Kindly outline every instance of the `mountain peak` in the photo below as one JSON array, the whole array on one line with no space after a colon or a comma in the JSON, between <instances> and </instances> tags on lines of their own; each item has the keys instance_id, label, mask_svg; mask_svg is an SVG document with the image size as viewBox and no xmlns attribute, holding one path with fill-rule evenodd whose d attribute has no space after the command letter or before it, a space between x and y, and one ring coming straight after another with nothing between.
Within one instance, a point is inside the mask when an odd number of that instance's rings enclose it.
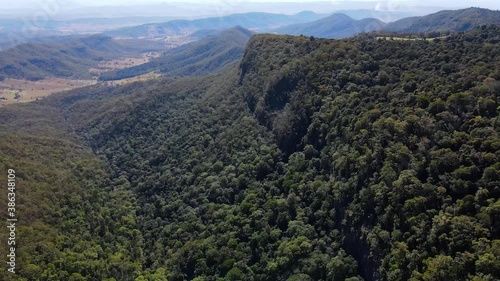
<instances>
[{"instance_id":1,"label":"mountain peak","mask_svg":"<svg viewBox=\"0 0 500 281\"><path fill-rule=\"evenodd\" d=\"M349 16L343 13L335 13L326 18L332 18L334 17L340 19L352 20L354 19Z\"/></svg>"},{"instance_id":2,"label":"mountain peak","mask_svg":"<svg viewBox=\"0 0 500 281\"><path fill-rule=\"evenodd\" d=\"M356 20L343 13L335 13L327 17L304 24L296 24L287 26L277 29L277 32L282 34L299 35L299 34L323 38L328 38L339 39L353 36L361 32L367 32L379 30L386 25L382 21L370 18L361 20Z\"/></svg>"}]
</instances>

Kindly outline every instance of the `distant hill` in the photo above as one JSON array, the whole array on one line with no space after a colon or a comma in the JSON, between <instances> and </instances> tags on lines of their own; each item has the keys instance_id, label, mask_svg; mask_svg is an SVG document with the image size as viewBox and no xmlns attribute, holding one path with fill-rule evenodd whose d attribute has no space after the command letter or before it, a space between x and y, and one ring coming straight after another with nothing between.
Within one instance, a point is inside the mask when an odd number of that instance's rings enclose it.
<instances>
[{"instance_id":1,"label":"distant hill","mask_svg":"<svg viewBox=\"0 0 500 281\"><path fill-rule=\"evenodd\" d=\"M420 17L414 17L402 19L388 24L384 29L387 31L410 32L420 32L443 31L461 32L469 30L476 26L487 25L500 25L500 11L495 11L479 8L466 8L468 9L454 10L447 10Z\"/></svg>"},{"instance_id":2,"label":"distant hill","mask_svg":"<svg viewBox=\"0 0 500 281\"><path fill-rule=\"evenodd\" d=\"M196 31L210 29L223 30L237 26L261 32L270 30L277 27L298 23L303 23L313 21L319 19L324 16L311 12L303 12L293 15L274 14L268 13L254 12L252 13L246 13L236 14L220 17L215 17L192 20L175 20L163 23L146 24L138 26L122 28L107 32L107 35L115 37L129 37L133 38L146 37L152 38L179 35L188 35Z\"/></svg>"},{"instance_id":3,"label":"distant hill","mask_svg":"<svg viewBox=\"0 0 500 281\"><path fill-rule=\"evenodd\" d=\"M189 35L190 38L196 41L197 40L203 39L207 37L216 35L222 31L215 29L203 29L194 32Z\"/></svg>"},{"instance_id":4,"label":"distant hill","mask_svg":"<svg viewBox=\"0 0 500 281\"><path fill-rule=\"evenodd\" d=\"M84 37L81 35L66 35L38 36L34 36L30 38L13 37L11 33L4 32L0 32L0 50L6 50L22 44L32 43L33 44L52 43L66 41L73 39L77 39ZM84 35L87 36L89 35Z\"/></svg>"},{"instance_id":5,"label":"distant hill","mask_svg":"<svg viewBox=\"0 0 500 281\"><path fill-rule=\"evenodd\" d=\"M390 22L401 19L410 17L426 15L435 12L437 12L436 8L422 7L417 10L404 10L399 11L388 9L375 10L373 9L354 9L338 10L334 13L341 13L346 15L354 19L375 18L379 19L385 22Z\"/></svg>"},{"instance_id":6,"label":"distant hill","mask_svg":"<svg viewBox=\"0 0 500 281\"><path fill-rule=\"evenodd\" d=\"M118 40L102 35L95 35L87 37L73 38L47 43L35 44L31 43L23 44L17 46L6 50L0 51L0 77L7 77L20 79L39 80L48 77L79 78L91 78L88 69L96 65L101 61L118 58L125 55L134 55L150 51L157 51L163 48L163 43L141 40Z\"/></svg>"},{"instance_id":7,"label":"distant hill","mask_svg":"<svg viewBox=\"0 0 500 281\"><path fill-rule=\"evenodd\" d=\"M235 27L228 30L223 31L195 42L181 46L165 52L162 56L147 63L137 66L105 73L101 75L100 80L107 81L133 77L153 71L158 71L165 75L187 76L188 75L201 75L216 71L226 66L239 60L242 56L247 42L254 33L241 27Z\"/></svg>"},{"instance_id":8,"label":"distant hill","mask_svg":"<svg viewBox=\"0 0 500 281\"><path fill-rule=\"evenodd\" d=\"M336 39L348 37L355 35L361 32L368 32L382 29L385 25L385 23L377 19L372 18L368 18L360 20L356 20L344 14L338 13L316 21L300 24L295 24L276 29L274 31L280 34L299 35L304 35L325 38L331 38Z\"/></svg>"}]
</instances>

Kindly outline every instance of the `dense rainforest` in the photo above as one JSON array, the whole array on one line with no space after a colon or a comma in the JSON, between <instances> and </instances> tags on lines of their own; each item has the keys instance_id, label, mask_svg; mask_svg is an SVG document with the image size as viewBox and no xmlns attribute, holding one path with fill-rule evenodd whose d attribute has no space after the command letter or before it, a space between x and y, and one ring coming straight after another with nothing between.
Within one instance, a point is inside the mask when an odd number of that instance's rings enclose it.
<instances>
[{"instance_id":1,"label":"dense rainforest","mask_svg":"<svg viewBox=\"0 0 500 281\"><path fill-rule=\"evenodd\" d=\"M500 280L500 27L485 26L437 40L387 40L370 33L338 41L299 36L257 35L250 39L240 63L215 74L200 77L166 78L122 86L97 85L55 95L37 102L1 108L0 167L16 169L19 185L20 215L18 275L0 275L1 280L271 280ZM7 183L2 173L0 185Z\"/></svg>"}]
</instances>

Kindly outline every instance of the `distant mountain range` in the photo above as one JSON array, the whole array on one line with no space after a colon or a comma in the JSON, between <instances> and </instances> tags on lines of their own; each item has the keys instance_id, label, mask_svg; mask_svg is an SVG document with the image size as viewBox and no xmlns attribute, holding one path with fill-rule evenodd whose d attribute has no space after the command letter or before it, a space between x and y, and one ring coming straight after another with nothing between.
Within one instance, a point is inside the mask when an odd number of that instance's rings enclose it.
<instances>
[{"instance_id":1,"label":"distant mountain range","mask_svg":"<svg viewBox=\"0 0 500 281\"><path fill-rule=\"evenodd\" d=\"M84 34L103 32L108 36L130 38L165 38L171 36L189 36L195 40L202 38L207 34L214 34L222 30L238 26L260 33L268 32L281 34L306 35L329 38L340 38L352 36L360 32L382 30L395 32L465 31L479 25L500 24L500 12L478 8L471 8L459 10L446 10L424 16L414 16L432 12L437 9L423 9L418 12L408 10L402 11L390 11L388 7L377 10L367 8L338 10L333 15L331 10L325 9L318 12L318 7L311 5L307 8L317 12L300 12L293 15L274 13L275 9L270 9L263 12L238 13L222 16L207 16L195 19L193 15L187 19L180 19L179 15L174 17L164 16L131 16L116 18L111 17L112 13L104 13L110 18L78 18L77 16L65 19L54 19L43 21L32 27L27 34L24 30L27 26L25 20L20 18L0 17L0 49L6 49L22 43L40 43L44 41L53 41L53 37L65 35ZM180 8L176 5L164 4L150 7L168 11ZM188 14L193 8L184 9L182 14ZM94 13L83 13L77 15L88 17Z\"/></svg>"},{"instance_id":2,"label":"distant mountain range","mask_svg":"<svg viewBox=\"0 0 500 281\"><path fill-rule=\"evenodd\" d=\"M163 23L148 24L132 27L128 27L117 29L112 31L106 32L107 35L117 37L128 37L137 38L142 37L153 38L170 36L185 35L204 29L211 29L222 30L238 26L259 32L267 32L282 26L293 24L311 22L325 16L311 12L302 12L294 15L289 15L265 13L250 13L236 14L220 17L215 17L192 20L175 20Z\"/></svg>"},{"instance_id":3,"label":"distant mountain range","mask_svg":"<svg viewBox=\"0 0 500 281\"><path fill-rule=\"evenodd\" d=\"M197 75L202 75L214 72L232 63L239 61L243 55L246 45L248 41L254 33L248 30L238 26L218 33L215 35L207 35L206 38L166 51L162 56L144 64L128 68L108 72L101 75L100 80L105 81L116 80L133 77L154 71L158 71L164 75L176 76Z\"/></svg>"},{"instance_id":4,"label":"distant mountain range","mask_svg":"<svg viewBox=\"0 0 500 281\"><path fill-rule=\"evenodd\" d=\"M442 11L425 16L404 18L388 24L376 18L367 18L359 19L359 16L367 13L350 14L354 17L341 13L337 13L326 17L312 12L303 12L293 15L288 15L265 13L247 13L193 20L176 20L163 23L151 24L122 28L107 32L109 36L136 38L144 37L149 38L161 38L172 36L196 34L195 37L206 34L213 34L217 31L237 26L253 30L259 33L268 32L281 34L313 36L317 37L338 39L352 36L362 32L380 31L403 32L459 31L469 30L476 26L493 24L500 25L500 12L478 8L467 8L469 9Z\"/></svg>"},{"instance_id":5,"label":"distant mountain range","mask_svg":"<svg viewBox=\"0 0 500 281\"><path fill-rule=\"evenodd\" d=\"M126 1L103 1L97 6L86 5L83 1L64 1L64 5L59 5L58 12L50 17L58 21L85 18L106 18L111 19L139 17L170 17L191 19L224 16L232 14L254 12L262 12L280 14L295 14L305 10L327 14L345 12L360 14L366 14L361 18L370 17L377 18L376 14L382 14L384 18L390 16L399 19L405 17L423 15L445 9L435 5L430 6L399 3L404 1L379 1L375 3L371 1L357 1L337 0L333 2L324 0L318 1L282 1L278 2L270 1L199 1L195 4L181 0L174 1L137 1L133 4ZM24 0L22 1L11 1L8 5L4 5L0 11L0 18L26 17L29 19L40 10L41 6L34 4L37 0ZM100 1L86 1L96 3ZM398 2L396 7L393 2ZM108 2L115 2L114 5Z\"/></svg>"}]
</instances>

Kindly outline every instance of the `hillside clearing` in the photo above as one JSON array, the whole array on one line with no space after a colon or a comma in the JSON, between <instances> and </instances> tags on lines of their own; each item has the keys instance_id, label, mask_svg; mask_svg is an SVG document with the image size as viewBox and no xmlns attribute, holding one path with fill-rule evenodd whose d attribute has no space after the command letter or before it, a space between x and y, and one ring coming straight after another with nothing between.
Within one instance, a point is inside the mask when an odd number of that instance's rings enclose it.
<instances>
[{"instance_id":1,"label":"hillside clearing","mask_svg":"<svg viewBox=\"0 0 500 281\"><path fill-rule=\"evenodd\" d=\"M96 80L75 80L59 78L51 78L38 81L33 81L9 78L7 78L0 82L0 106L22 102L30 102L47 96L54 93L96 84Z\"/></svg>"}]
</instances>

